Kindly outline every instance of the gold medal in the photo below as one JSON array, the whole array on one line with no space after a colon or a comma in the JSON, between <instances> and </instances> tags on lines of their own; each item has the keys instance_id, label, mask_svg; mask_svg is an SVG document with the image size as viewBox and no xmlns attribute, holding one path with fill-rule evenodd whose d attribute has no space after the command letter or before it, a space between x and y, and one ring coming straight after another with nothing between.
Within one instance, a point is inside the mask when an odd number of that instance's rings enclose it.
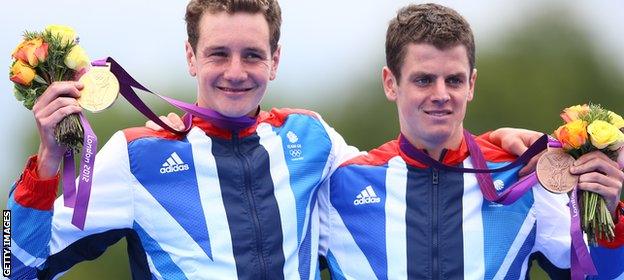
<instances>
[{"instance_id":1,"label":"gold medal","mask_svg":"<svg viewBox=\"0 0 624 280\"><path fill-rule=\"evenodd\" d=\"M85 109L94 113L100 112L109 107L113 104L117 97L119 92L119 84L115 76L110 72L109 67L93 67L78 80L83 83L84 87L81 91L81 96L77 100L80 106Z\"/></svg>"},{"instance_id":2,"label":"gold medal","mask_svg":"<svg viewBox=\"0 0 624 280\"><path fill-rule=\"evenodd\" d=\"M566 193L572 190L578 182L579 176L571 174L569 171L575 160L572 156L566 153L561 149L550 149L542 155L538 161L536 169L537 176L540 183L547 190L554 193Z\"/></svg>"}]
</instances>

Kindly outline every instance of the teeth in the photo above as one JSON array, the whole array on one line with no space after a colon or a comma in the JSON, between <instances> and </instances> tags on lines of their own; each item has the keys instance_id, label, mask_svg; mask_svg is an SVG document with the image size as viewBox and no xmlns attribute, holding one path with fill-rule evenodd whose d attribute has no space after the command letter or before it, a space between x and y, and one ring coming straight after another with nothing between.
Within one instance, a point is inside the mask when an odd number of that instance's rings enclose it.
<instances>
[{"instance_id":1,"label":"teeth","mask_svg":"<svg viewBox=\"0 0 624 280\"><path fill-rule=\"evenodd\" d=\"M441 116L448 115L448 113L446 112L429 112L428 114L436 116Z\"/></svg>"},{"instance_id":2,"label":"teeth","mask_svg":"<svg viewBox=\"0 0 624 280\"><path fill-rule=\"evenodd\" d=\"M239 92L248 91L249 89L244 88L238 89L222 87L219 87L220 90L224 91L235 92Z\"/></svg>"}]
</instances>

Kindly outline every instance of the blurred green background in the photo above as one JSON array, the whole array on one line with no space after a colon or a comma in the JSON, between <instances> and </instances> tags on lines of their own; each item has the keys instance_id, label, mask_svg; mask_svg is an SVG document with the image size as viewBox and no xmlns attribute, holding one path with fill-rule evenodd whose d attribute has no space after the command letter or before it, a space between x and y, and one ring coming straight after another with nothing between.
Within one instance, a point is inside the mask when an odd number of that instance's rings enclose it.
<instances>
[{"instance_id":1,"label":"blurred green background","mask_svg":"<svg viewBox=\"0 0 624 280\"><path fill-rule=\"evenodd\" d=\"M502 126L526 128L550 133L562 123L558 116L562 108L591 101L602 104L615 112L624 113L624 57L621 52L624 45L612 36L622 37L622 3L597 1L579 8L577 2L555 1L547 2L529 1L525 4L478 1L470 6L457 2L444 2L466 16L473 26L476 35L478 76L474 101L469 104L465 127L477 134ZM369 1L344 3L330 9L329 1L317 2L321 7L292 0L280 2L284 13L282 61L278 78L271 86L263 104L264 110L273 107L300 107L318 111L351 144L363 149L371 149L399 134L395 106L386 100L381 89L380 74L384 61L383 47L385 27L397 8L410 1ZM95 48L97 57L113 55L139 80L158 92L191 102L195 96L194 81L185 76L184 55L181 48L184 38L183 12L185 3L167 4L163 1L138 1L130 7L120 1L112 1L99 18L93 12L91 20L73 16L66 22L53 14L63 15L63 9L77 5L77 1L64 0L56 3L39 25L33 25L31 20L20 18L21 24L12 22L11 28L1 27L3 42L1 50L7 57L24 29L41 29L47 23L71 24L81 33L85 30L97 30L98 34L82 33L81 44L89 51ZM0 86L7 94L0 99L5 117L0 124L7 128L3 142L3 153L8 158L0 175L2 185L0 199L4 206L10 184L17 177L28 155L37 152L38 138L30 113L8 95L11 91L9 83L3 81ZM63 279L130 279L124 241L120 242L95 261L86 262L76 266L65 275ZM100 114L88 114L90 121L102 144L117 130L132 126L142 126L145 119L120 98L113 108ZM132 10L123 24L108 22L107 12L144 7L148 10L148 5L174 5L160 16ZM173 110L156 98L143 94L156 113L165 114ZM11 12L16 4L2 4L1 21L18 18ZM134 39L149 28L163 33ZM547 279L538 269L531 272L535 279ZM174 24L163 26L154 22L155 17ZM168 48L170 43L176 46L175 52ZM83 4L95 9L98 4ZM336 49L346 49L345 52L331 52ZM11 62L7 59L0 61L7 65ZM167 34L175 34L172 40ZM311 16L304 15L311 10Z\"/></svg>"}]
</instances>

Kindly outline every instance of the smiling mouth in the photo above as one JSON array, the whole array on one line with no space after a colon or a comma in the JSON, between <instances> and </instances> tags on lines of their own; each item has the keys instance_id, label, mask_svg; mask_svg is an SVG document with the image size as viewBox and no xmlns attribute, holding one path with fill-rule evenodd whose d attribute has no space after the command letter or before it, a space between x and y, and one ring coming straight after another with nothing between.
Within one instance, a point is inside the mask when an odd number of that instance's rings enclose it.
<instances>
[{"instance_id":1,"label":"smiling mouth","mask_svg":"<svg viewBox=\"0 0 624 280\"><path fill-rule=\"evenodd\" d=\"M222 91L232 93L243 93L249 91L250 91L254 88L252 87L237 88L225 87L217 86L216 88Z\"/></svg>"},{"instance_id":2,"label":"smiling mouth","mask_svg":"<svg viewBox=\"0 0 624 280\"><path fill-rule=\"evenodd\" d=\"M424 112L428 115L434 116L437 117L442 117L453 114L452 113L452 111L448 110L425 110Z\"/></svg>"}]
</instances>

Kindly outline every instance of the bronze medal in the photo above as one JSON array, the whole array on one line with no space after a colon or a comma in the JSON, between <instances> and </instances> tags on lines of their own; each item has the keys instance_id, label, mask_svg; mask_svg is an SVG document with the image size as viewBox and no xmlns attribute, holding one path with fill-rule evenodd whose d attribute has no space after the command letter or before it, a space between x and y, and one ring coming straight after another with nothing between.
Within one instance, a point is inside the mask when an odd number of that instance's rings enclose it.
<instances>
[{"instance_id":1,"label":"bronze medal","mask_svg":"<svg viewBox=\"0 0 624 280\"><path fill-rule=\"evenodd\" d=\"M80 106L85 109L94 113L100 112L109 107L113 104L117 97L119 92L119 84L115 76L110 72L109 67L92 67L89 71L82 76L79 81L83 83L84 87L81 91L81 96L77 100Z\"/></svg>"},{"instance_id":2,"label":"bronze medal","mask_svg":"<svg viewBox=\"0 0 624 280\"><path fill-rule=\"evenodd\" d=\"M571 174L569 170L575 160L572 156L566 153L561 149L550 149L540 157L537 164L536 171L539 182L547 190L554 193L566 193L572 190L578 182L579 176Z\"/></svg>"}]
</instances>

